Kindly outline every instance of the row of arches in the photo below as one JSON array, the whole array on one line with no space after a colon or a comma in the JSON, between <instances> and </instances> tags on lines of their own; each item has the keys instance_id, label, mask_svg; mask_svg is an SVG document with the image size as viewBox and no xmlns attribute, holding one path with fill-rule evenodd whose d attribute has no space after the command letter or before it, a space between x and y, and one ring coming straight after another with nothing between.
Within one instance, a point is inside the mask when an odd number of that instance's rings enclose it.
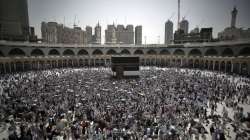
<instances>
[{"instance_id":1,"label":"row of arches","mask_svg":"<svg viewBox=\"0 0 250 140\"><path fill-rule=\"evenodd\" d=\"M142 49L139 49L135 50L132 54L128 49L124 49L119 53L114 49L109 49L106 53L106 55L116 55L120 54L125 55L145 55L143 54L150 55L171 55L171 53L168 49L162 49L159 53L154 49L147 50L145 53ZM50 51L49 49L48 55L55 55L53 56L60 55L66 56L83 55L104 55L105 53L100 49L96 49L90 54L87 50L83 49L79 50L76 55L75 52L73 50L69 49L64 50L62 53L62 54L56 49L51 49ZM225 48L220 55L217 49L211 48L209 50L208 48L204 54L206 56L215 56L222 55L220 56L226 57L230 57L235 56L235 55L234 51L230 48ZM15 49L11 49L8 54L10 56L27 56L27 55L22 49L18 48L13 48ZM201 56L203 55L200 49L199 49L193 48L195 49L191 49L188 53L189 56ZM32 50L30 55L33 56L45 56L45 54L41 49L37 48ZM241 56L250 56L250 47L246 47L242 49L241 49L238 55ZM187 54L185 52L184 50L180 48L181 49L176 49L172 54L173 55L179 55L183 56ZM0 50L0 57L4 57L4 55Z\"/></svg>"},{"instance_id":2,"label":"row of arches","mask_svg":"<svg viewBox=\"0 0 250 140\"><path fill-rule=\"evenodd\" d=\"M221 60L219 59L199 59L195 58L191 59L187 58L141 58L140 61L140 65L143 66L148 66L171 67L194 68L198 69L215 71L219 71L227 73L235 73L249 76L250 74L250 63L246 61ZM70 59L55 59L49 60L51 59L43 60L44 59L36 60L31 60L15 61L3 63L0 62L0 73L7 73L20 71L39 70L55 68L74 67L91 67L106 66L110 66L111 62L110 58L90 58L72 59L68 58Z\"/></svg>"}]
</instances>

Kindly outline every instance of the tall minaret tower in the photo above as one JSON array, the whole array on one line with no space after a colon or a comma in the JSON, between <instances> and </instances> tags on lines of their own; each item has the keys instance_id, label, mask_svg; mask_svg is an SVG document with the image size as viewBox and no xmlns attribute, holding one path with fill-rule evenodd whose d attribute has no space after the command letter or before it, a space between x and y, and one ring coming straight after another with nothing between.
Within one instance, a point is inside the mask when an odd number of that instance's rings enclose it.
<instances>
[{"instance_id":1,"label":"tall minaret tower","mask_svg":"<svg viewBox=\"0 0 250 140\"><path fill-rule=\"evenodd\" d=\"M180 0L178 0L178 20L177 27L179 31L180 28Z\"/></svg>"},{"instance_id":2,"label":"tall minaret tower","mask_svg":"<svg viewBox=\"0 0 250 140\"><path fill-rule=\"evenodd\" d=\"M231 13L232 17L231 22L231 28L235 28L236 26L236 21L238 10L236 9L236 5Z\"/></svg>"},{"instance_id":3,"label":"tall minaret tower","mask_svg":"<svg viewBox=\"0 0 250 140\"><path fill-rule=\"evenodd\" d=\"M101 44L101 27L99 23L99 20L98 23L96 27L95 28L95 40L97 44Z\"/></svg>"}]
</instances>

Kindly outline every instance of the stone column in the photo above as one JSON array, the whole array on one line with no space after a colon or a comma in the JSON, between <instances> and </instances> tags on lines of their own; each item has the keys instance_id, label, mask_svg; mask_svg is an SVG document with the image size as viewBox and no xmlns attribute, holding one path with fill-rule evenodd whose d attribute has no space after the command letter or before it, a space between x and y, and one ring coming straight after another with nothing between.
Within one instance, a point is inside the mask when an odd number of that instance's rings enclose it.
<instances>
[{"instance_id":1,"label":"stone column","mask_svg":"<svg viewBox=\"0 0 250 140\"><path fill-rule=\"evenodd\" d=\"M209 70L210 65L210 61L208 61L207 65L208 63L207 67L207 70Z\"/></svg>"},{"instance_id":2,"label":"stone column","mask_svg":"<svg viewBox=\"0 0 250 140\"><path fill-rule=\"evenodd\" d=\"M40 69L39 65L40 65L38 60L37 62L37 69L39 70Z\"/></svg>"},{"instance_id":3,"label":"stone column","mask_svg":"<svg viewBox=\"0 0 250 140\"><path fill-rule=\"evenodd\" d=\"M235 63L231 62L231 73L235 72L234 71L234 64Z\"/></svg>"},{"instance_id":4,"label":"stone column","mask_svg":"<svg viewBox=\"0 0 250 140\"><path fill-rule=\"evenodd\" d=\"M11 73L12 72L11 65L12 64L8 63L9 67L9 72Z\"/></svg>"},{"instance_id":5,"label":"stone column","mask_svg":"<svg viewBox=\"0 0 250 140\"><path fill-rule=\"evenodd\" d=\"M241 74L241 65L242 65L240 61L239 66L239 74Z\"/></svg>"},{"instance_id":6,"label":"stone column","mask_svg":"<svg viewBox=\"0 0 250 140\"><path fill-rule=\"evenodd\" d=\"M227 62L225 60L224 72L227 72Z\"/></svg>"},{"instance_id":7,"label":"stone column","mask_svg":"<svg viewBox=\"0 0 250 140\"><path fill-rule=\"evenodd\" d=\"M221 62L219 62L219 71L221 71Z\"/></svg>"},{"instance_id":8,"label":"stone column","mask_svg":"<svg viewBox=\"0 0 250 140\"><path fill-rule=\"evenodd\" d=\"M213 72L215 68L215 61L213 61Z\"/></svg>"},{"instance_id":9,"label":"stone column","mask_svg":"<svg viewBox=\"0 0 250 140\"><path fill-rule=\"evenodd\" d=\"M5 74L6 72L6 63L3 63L4 71Z\"/></svg>"},{"instance_id":10,"label":"stone column","mask_svg":"<svg viewBox=\"0 0 250 140\"><path fill-rule=\"evenodd\" d=\"M22 68L24 72L24 62L22 62Z\"/></svg>"},{"instance_id":11,"label":"stone column","mask_svg":"<svg viewBox=\"0 0 250 140\"><path fill-rule=\"evenodd\" d=\"M16 69L16 62L12 63L14 64L14 71L18 71Z\"/></svg>"}]
</instances>

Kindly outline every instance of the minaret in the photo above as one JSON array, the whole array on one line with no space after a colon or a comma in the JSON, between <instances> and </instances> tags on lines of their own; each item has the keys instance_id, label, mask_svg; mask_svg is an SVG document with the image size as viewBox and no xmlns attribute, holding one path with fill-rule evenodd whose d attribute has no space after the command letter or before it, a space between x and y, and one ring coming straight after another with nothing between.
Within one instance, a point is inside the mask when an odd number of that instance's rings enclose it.
<instances>
[{"instance_id":1,"label":"minaret","mask_svg":"<svg viewBox=\"0 0 250 140\"><path fill-rule=\"evenodd\" d=\"M236 26L236 21L238 10L236 9L236 5L231 13L232 17L231 22L231 28L235 28Z\"/></svg>"}]
</instances>

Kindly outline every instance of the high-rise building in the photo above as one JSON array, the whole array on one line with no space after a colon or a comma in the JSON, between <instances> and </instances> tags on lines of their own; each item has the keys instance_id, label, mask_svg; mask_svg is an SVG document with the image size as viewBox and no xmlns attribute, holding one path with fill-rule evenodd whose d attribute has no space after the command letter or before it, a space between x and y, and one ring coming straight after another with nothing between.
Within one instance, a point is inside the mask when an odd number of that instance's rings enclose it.
<instances>
[{"instance_id":1,"label":"high-rise building","mask_svg":"<svg viewBox=\"0 0 250 140\"><path fill-rule=\"evenodd\" d=\"M233 10L231 13L232 17L231 22L231 27L234 28L236 27L236 22L238 10L237 10L235 6Z\"/></svg>"},{"instance_id":2,"label":"high-rise building","mask_svg":"<svg viewBox=\"0 0 250 140\"><path fill-rule=\"evenodd\" d=\"M237 28L236 25L237 16L238 10L234 7L231 13L232 16L231 21L231 26L226 28L221 32L218 33L218 39L221 40L234 40L245 39L249 39L250 37L250 28L246 29L242 28Z\"/></svg>"},{"instance_id":3,"label":"high-rise building","mask_svg":"<svg viewBox=\"0 0 250 140\"><path fill-rule=\"evenodd\" d=\"M142 43L142 26L136 26L135 29L135 44L141 45Z\"/></svg>"},{"instance_id":4,"label":"high-rise building","mask_svg":"<svg viewBox=\"0 0 250 140\"><path fill-rule=\"evenodd\" d=\"M114 24L112 25L108 25L106 30L105 31L105 43L110 44L108 43L112 43L112 35L114 31L115 33L115 25Z\"/></svg>"},{"instance_id":5,"label":"high-rise building","mask_svg":"<svg viewBox=\"0 0 250 140\"><path fill-rule=\"evenodd\" d=\"M180 29L183 30L185 35L187 35L189 32L189 23L184 17L180 23Z\"/></svg>"},{"instance_id":6,"label":"high-rise building","mask_svg":"<svg viewBox=\"0 0 250 140\"><path fill-rule=\"evenodd\" d=\"M199 34L200 30L199 31L199 27L195 27L194 29L190 31L190 34Z\"/></svg>"},{"instance_id":7,"label":"high-rise building","mask_svg":"<svg viewBox=\"0 0 250 140\"><path fill-rule=\"evenodd\" d=\"M85 31L83 31L80 27L76 27L72 28L66 27L62 24L59 24L55 22L51 22L45 23L47 22L42 22L41 29L42 36L43 42L50 43L56 43L73 44L85 44L86 42L86 35Z\"/></svg>"},{"instance_id":8,"label":"high-rise building","mask_svg":"<svg viewBox=\"0 0 250 140\"><path fill-rule=\"evenodd\" d=\"M173 22L169 20L165 23L165 44L170 44L173 39Z\"/></svg>"},{"instance_id":9,"label":"high-rise building","mask_svg":"<svg viewBox=\"0 0 250 140\"><path fill-rule=\"evenodd\" d=\"M124 38L123 41L124 44L134 44L134 29L133 25L127 25L125 30L122 32L125 32L126 33Z\"/></svg>"},{"instance_id":10,"label":"high-rise building","mask_svg":"<svg viewBox=\"0 0 250 140\"><path fill-rule=\"evenodd\" d=\"M27 0L0 0L0 41L1 39L6 40L16 40L25 41L29 39L29 33L30 29L29 26L28 7Z\"/></svg>"},{"instance_id":11,"label":"high-rise building","mask_svg":"<svg viewBox=\"0 0 250 140\"><path fill-rule=\"evenodd\" d=\"M108 25L106 30L105 31L105 43L109 44L110 43L127 44L134 44L134 32L133 25L127 25L125 29L123 25L118 25L117 28L114 24L112 25Z\"/></svg>"},{"instance_id":12,"label":"high-rise building","mask_svg":"<svg viewBox=\"0 0 250 140\"><path fill-rule=\"evenodd\" d=\"M95 43L97 44L101 44L101 26L99 25L99 21L97 25L95 28L94 42Z\"/></svg>"},{"instance_id":13,"label":"high-rise building","mask_svg":"<svg viewBox=\"0 0 250 140\"><path fill-rule=\"evenodd\" d=\"M213 41L212 32L213 32L213 28L201 28L200 32L198 27L193 30L188 34L184 34L184 30L177 30L174 35L174 43L176 44L185 43L200 42L198 43L205 42L209 42Z\"/></svg>"},{"instance_id":14,"label":"high-rise building","mask_svg":"<svg viewBox=\"0 0 250 140\"><path fill-rule=\"evenodd\" d=\"M85 29L86 31L86 36L87 44L91 44L93 40L92 35L92 27L88 26L87 25Z\"/></svg>"}]
</instances>

